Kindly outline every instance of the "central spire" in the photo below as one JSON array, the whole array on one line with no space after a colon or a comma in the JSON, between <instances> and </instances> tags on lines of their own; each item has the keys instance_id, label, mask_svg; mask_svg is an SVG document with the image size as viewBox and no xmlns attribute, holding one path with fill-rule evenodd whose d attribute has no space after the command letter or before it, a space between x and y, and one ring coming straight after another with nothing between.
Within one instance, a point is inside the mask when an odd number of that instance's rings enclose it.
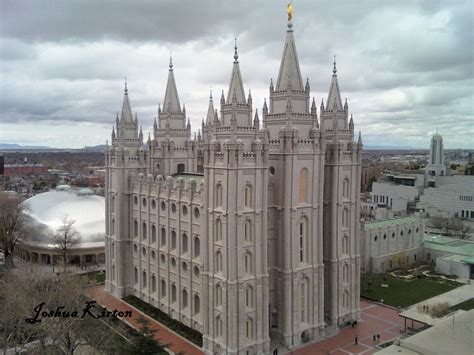
<instances>
[{"instance_id":1,"label":"central spire","mask_svg":"<svg viewBox=\"0 0 474 355\"><path fill-rule=\"evenodd\" d=\"M133 123L133 116L129 100L127 82L125 77L124 94L124 96L122 109L121 116L121 121L131 123Z\"/></svg>"},{"instance_id":2,"label":"central spire","mask_svg":"<svg viewBox=\"0 0 474 355\"><path fill-rule=\"evenodd\" d=\"M290 85L293 90L299 90L303 91L304 89L296 48L294 37L293 35L292 22L288 22L288 27L287 34L282 57L276 87L276 91L286 90Z\"/></svg>"},{"instance_id":3,"label":"central spire","mask_svg":"<svg viewBox=\"0 0 474 355\"><path fill-rule=\"evenodd\" d=\"M334 56L332 81L329 92L329 95L327 100L326 109L331 110L335 109L343 111L343 107L337 78L336 57L337 56Z\"/></svg>"},{"instance_id":4,"label":"central spire","mask_svg":"<svg viewBox=\"0 0 474 355\"><path fill-rule=\"evenodd\" d=\"M163 112L181 113L181 109L176 85L174 75L172 56L170 52L170 56L169 71L168 78L163 106Z\"/></svg>"},{"instance_id":5,"label":"central spire","mask_svg":"<svg viewBox=\"0 0 474 355\"><path fill-rule=\"evenodd\" d=\"M241 75L238 58L239 58L237 50L237 40L235 37L234 53L234 57L233 68L226 102L230 104L234 98L238 103L246 103L242 77Z\"/></svg>"}]
</instances>

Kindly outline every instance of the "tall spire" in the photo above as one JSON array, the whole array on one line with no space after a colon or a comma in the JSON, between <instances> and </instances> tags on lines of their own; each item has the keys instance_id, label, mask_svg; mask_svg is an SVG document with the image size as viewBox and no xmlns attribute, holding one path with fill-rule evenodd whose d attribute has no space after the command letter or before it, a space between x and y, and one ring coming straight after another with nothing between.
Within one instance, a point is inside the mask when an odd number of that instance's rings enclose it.
<instances>
[{"instance_id":1,"label":"tall spire","mask_svg":"<svg viewBox=\"0 0 474 355\"><path fill-rule=\"evenodd\" d=\"M127 82L125 77L124 95L121 116L121 121L131 123L133 123L133 117L129 100Z\"/></svg>"},{"instance_id":2,"label":"tall spire","mask_svg":"<svg viewBox=\"0 0 474 355\"><path fill-rule=\"evenodd\" d=\"M337 78L336 57L334 56L333 68L333 72L332 79L326 106L328 110L334 109L335 108L342 111L343 110L343 106L341 98L340 91Z\"/></svg>"},{"instance_id":3,"label":"tall spire","mask_svg":"<svg viewBox=\"0 0 474 355\"><path fill-rule=\"evenodd\" d=\"M286 90L289 84L288 81L291 81L291 86L293 90L299 90L303 91L304 89L296 48L291 22L289 22L288 27L287 34L280 66L279 73L276 85L276 90L279 91Z\"/></svg>"},{"instance_id":4,"label":"tall spire","mask_svg":"<svg viewBox=\"0 0 474 355\"><path fill-rule=\"evenodd\" d=\"M172 57L170 52L170 57L169 70L168 79L166 88L164 101L163 108L163 112L176 112L181 113L180 103L179 100L178 93L175 81L174 74Z\"/></svg>"},{"instance_id":5,"label":"tall spire","mask_svg":"<svg viewBox=\"0 0 474 355\"><path fill-rule=\"evenodd\" d=\"M232 97L235 95L237 103L244 103L246 102L245 98L245 94L243 86L243 82L240 70L238 59L239 58L237 50L237 40L235 39L234 53L234 57L233 68L229 88L227 95L227 103L232 102Z\"/></svg>"},{"instance_id":6,"label":"tall spire","mask_svg":"<svg viewBox=\"0 0 474 355\"><path fill-rule=\"evenodd\" d=\"M212 125L214 116L214 108L213 103L212 90L210 93L208 110L206 120L206 125Z\"/></svg>"}]
</instances>

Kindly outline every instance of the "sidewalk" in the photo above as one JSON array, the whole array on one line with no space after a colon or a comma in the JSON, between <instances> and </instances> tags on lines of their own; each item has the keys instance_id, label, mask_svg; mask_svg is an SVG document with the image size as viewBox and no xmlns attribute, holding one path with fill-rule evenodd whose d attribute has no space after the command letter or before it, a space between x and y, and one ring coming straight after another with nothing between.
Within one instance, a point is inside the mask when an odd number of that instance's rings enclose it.
<instances>
[{"instance_id":1,"label":"sidewalk","mask_svg":"<svg viewBox=\"0 0 474 355\"><path fill-rule=\"evenodd\" d=\"M143 313L121 300L114 297L105 291L104 284L95 286L89 287L86 290L86 294L95 300L101 305L109 310L131 311L133 317L127 318L120 318L136 328L140 327L137 319L141 316L148 320L151 329L156 331L155 335L155 339L159 341L163 344L169 344L169 349L174 353L182 352L189 355L205 354L198 346L193 344L172 331L154 319L147 316Z\"/></svg>"}]
</instances>

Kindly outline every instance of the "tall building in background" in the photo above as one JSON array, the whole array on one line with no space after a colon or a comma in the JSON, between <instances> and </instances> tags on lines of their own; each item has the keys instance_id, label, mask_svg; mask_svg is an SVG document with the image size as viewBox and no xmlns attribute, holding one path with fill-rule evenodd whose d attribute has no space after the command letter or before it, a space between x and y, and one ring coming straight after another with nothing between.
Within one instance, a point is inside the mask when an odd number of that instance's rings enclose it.
<instances>
[{"instance_id":1,"label":"tall building in background","mask_svg":"<svg viewBox=\"0 0 474 355\"><path fill-rule=\"evenodd\" d=\"M264 102L261 116L254 107L250 90L246 92L236 45L228 90L221 94L218 110L211 93L207 116L195 139L191 139L191 127L181 106L171 61L163 106L158 109L158 121L154 125L154 137L148 139L148 149L143 149L143 136L132 113L126 87L122 112L112 133L112 144L106 152L106 218L107 290L116 296L135 295L188 326L203 333L203 349L210 354L268 354L279 344L291 349L305 342L320 339L335 332L341 324L359 318L360 307L359 202L362 145L361 136L354 138L354 122L347 103L342 101L335 61L326 105L322 102L318 115L315 99L311 99L309 81L302 79L291 20L289 22L279 71L275 85L271 79L268 103Z\"/></svg>"},{"instance_id":2,"label":"tall building in background","mask_svg":"<svg viewBox=\"0 0 474 355\"><path fill-rule=\"evenodd\" d=\"M446 165L444 159L444 155L443 140L442 136L436 133L431 140L429 155L429 159L427 165L425 169L425 186L430 187L436 187L436 178L440 176L446 176Z\"/></svg>"}]
</instances>

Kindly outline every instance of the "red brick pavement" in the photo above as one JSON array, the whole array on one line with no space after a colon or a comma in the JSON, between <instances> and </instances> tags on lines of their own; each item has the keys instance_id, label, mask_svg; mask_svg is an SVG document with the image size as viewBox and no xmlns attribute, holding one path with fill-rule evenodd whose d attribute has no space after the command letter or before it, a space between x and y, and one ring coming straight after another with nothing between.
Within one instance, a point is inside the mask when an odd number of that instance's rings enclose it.
<instances>
[{"instance_id":1,"label":"red brick pavement","mask_svg":"<svg viewBox=\"0 0 474 355\"><path fill-rule=\"evenodd\" d=\"M296 355L300 355L353 354L363 354L365 355L372 354L377 350L376 345L383 343L389 340L395 339L401 335L400 330L403 330L404 320L398 316L398 311L394 309L363 300L361 300L361 319L355 328L348 327L343 329L335 336L293 351L291 354ZM380 334L380 341L373 343L373 337L374 332ZM355 345L355 336L358 336L358 345Z\"/></svg>"},{"instance_id":2,"label":"red brick pavement","mask_svg":"<svg viewBox=\"0 0 474 355\"><path fill-rule=\"evenodd\" d=\"M130 311L132 312L132 317L128 318L121 318L131 325L137 328L140 326L138 320L141 316L145 318L149 321L150 328L155 331L155 339L164 344L169 344L169 348L172 352L177 353L181 351L189 355L193 355L204 354L200 348L173 332L157 321L149 317L132 307L122 300L116 298L106 292L103 285L100 285L87 288L86 293L101 305L109 310Z\"/></svg>"}]
</instances>

